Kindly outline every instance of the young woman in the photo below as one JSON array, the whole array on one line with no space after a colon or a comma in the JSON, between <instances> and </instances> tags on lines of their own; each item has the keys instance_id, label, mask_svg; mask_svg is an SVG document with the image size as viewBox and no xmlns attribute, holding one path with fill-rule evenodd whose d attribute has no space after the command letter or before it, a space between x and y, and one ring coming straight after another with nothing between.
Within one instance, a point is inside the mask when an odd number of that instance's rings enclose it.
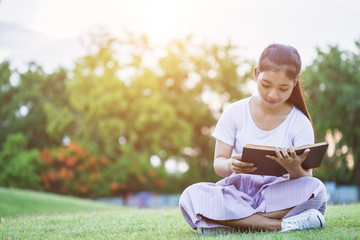
<instances>
[{"instance_id":1,"label":"young woman","mask_svg":"<svg viewBox=\"0 0 360 240\"><path fill-rule=\"evenodd\" d=\"M217 124L213 135L216 139L214 162L214 171L224 179L216 183L198 183L188 187L180 197L180 209L185 219L193 229L197 229L199 233L209 234L234 229L252 230L287 231L299 229L320 228L325 226L326 193L324 185L321 181L312 176L312 170L303 169L301 165L310 150L308 148L302 155L297 155L294 150L295 146L314 143L314 135L311 118L307 110L301 90L299 75L301 68L301 59L296 49L290 46L278 44L272 44L265 49L261 55L257 66L254 70L254 75L257 81L258 95L253 96L233 103L225 109ZM276 161L284 167L289 173L281 177L253 175L250 173L257 168L252 164L241 161L242 148L247 144L267 145L276 146L276 156L269 156L269 161Z\"/></svg>"}]
</instances>

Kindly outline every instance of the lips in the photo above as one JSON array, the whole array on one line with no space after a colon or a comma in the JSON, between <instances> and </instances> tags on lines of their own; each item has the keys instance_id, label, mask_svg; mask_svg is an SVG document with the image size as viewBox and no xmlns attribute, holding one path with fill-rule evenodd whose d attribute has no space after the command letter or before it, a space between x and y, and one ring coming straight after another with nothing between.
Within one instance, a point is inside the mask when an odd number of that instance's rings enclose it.
<instances>
[{"instance_id":1,"label":"lips","mask_svg":"<svg viewBox=\"0 0 360 240\"><path fill-rule=\"evenodd\" d=\"M266 101L271 104L276 104L278 102L267 100Z\"/></svg>"}]
</instances>

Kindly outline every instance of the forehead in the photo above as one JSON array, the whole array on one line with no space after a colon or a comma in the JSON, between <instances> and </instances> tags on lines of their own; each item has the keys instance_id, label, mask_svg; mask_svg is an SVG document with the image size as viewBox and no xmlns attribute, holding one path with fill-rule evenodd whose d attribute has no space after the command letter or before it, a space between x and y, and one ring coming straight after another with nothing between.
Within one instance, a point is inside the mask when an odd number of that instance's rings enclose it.
<instances>
[{"instance_id":1,"label":"forehead","mask_svg":"<svg viewBox=\"0 0 360 240\"><path fill-rule=\"evenodd\" d=\"M290 85L294 83L294 80L289 78L286 74L285 71L275 71L277 72L271 71L263 71L265 72L260 72L258 76L258 80L260 80L268 82L274 84L286 85Z\"/></svg>"}]
</instances>

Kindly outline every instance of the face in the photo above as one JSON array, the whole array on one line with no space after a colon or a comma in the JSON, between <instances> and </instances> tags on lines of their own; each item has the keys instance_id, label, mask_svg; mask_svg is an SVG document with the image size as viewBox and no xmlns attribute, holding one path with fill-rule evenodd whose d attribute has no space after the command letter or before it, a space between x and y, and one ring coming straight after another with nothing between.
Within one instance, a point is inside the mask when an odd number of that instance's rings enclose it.
<instances>
[{"instance_id":1,"label":"face","mask_svg":"<svg viewBox=\"0 0 360 240\"><path fill-rule=\"evenodd\" d=\"M271 108L275 108L280 106L285 103L290 96L294 87L294 79L289 79L284 71L272 72L274 71L267 71L258 73L257 82L257 87L259 95L264 105Z\"/></svg>"}]
</instances>

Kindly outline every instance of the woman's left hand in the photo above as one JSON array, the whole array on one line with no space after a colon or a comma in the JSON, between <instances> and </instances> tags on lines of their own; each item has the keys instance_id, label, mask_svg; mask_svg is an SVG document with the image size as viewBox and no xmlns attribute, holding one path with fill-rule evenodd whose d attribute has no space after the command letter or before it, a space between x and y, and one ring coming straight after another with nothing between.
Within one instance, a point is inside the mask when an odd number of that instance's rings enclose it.
<instances>
[{"instance_id":1,"label":"woman's left hand","mask_svg":"<svg viewBox=\"0 0 360 240\"><path fill-rule=\"evenodd\" d=\"M291 178L297 178L303 176L307 176L309 175L309 171L303 169L301 165L304 160L305 160L307 156L310 151L310 149L306 149L301 155L297 155L293 146L289 148L284 147L282 148L275 147L275 150L276 156L273 156L267 155L267 157L277 162L286 169L289 173Z\"/></svg>"}]
</instances>

